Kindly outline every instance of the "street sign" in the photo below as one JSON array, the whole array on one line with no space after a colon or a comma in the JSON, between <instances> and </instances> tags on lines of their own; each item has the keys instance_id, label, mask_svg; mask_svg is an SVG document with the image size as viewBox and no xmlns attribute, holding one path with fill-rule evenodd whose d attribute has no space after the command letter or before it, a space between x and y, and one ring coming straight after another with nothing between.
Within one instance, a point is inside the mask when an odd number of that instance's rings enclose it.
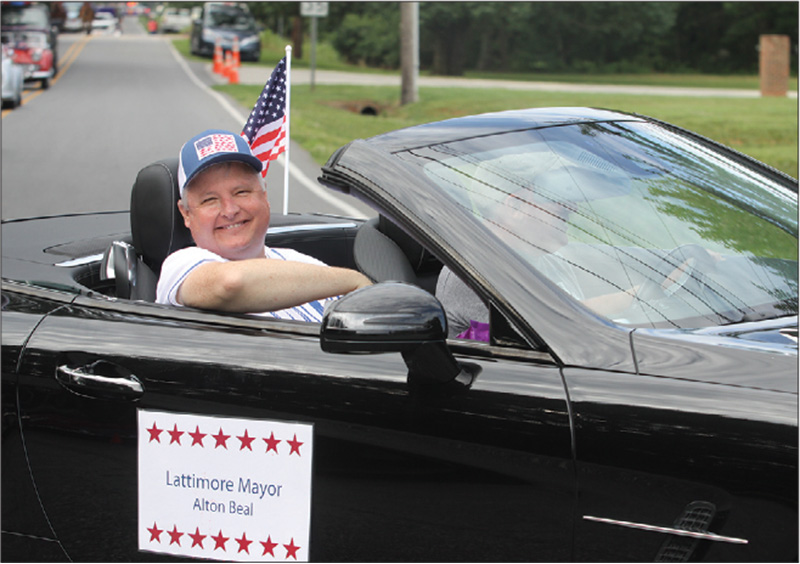
<instances>
[{"instance_id":1,"label":"street sign","mask_svg":"<svg viewBox=\"0 0 800 564\"><path fill-rule=\"evenodd\" d=\"M301 2L301 16L306 17L327 17L328 15L329 2Z\"/></svg>"}]
</instances>

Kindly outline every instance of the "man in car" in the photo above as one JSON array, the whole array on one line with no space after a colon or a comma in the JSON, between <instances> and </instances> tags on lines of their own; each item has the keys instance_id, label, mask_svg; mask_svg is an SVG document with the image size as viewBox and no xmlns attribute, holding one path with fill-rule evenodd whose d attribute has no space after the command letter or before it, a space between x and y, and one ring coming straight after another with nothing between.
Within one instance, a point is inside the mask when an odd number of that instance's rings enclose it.
<instances>
[{"instance_id":1,"label":"man in car","mask_svg":"<svg viewBox=\"0 0 800 564\"><path fill-rule=\"evenodd\" d=\"M197 246L173 252L163 263L157 289L157 302L230 312L259 313L278 318L320 322L327 300L371 284L370 280L355 270L328 266L313 258L290 249L272 249L264 245L270 218L270 207L261 174L262 162L253 155L247 143L241 136L222 130L208 130L190 139L180 150L178 176L180 199L177 206Z\"/></svg>"},{"instance_id":2,"label":"man in car","mask_svg":"<svg viewBox=\"0 0 800 564\"><path fill-rule=\"evenodd\" d=\"M591 297L586 297L577 276L577 269L559 253L568 244L567 227L573 208L565 202L552 201L531 191L524 190L517 194L509 194L493 212L486 225L513 249L517 251L550 280L569 295L599 314L610 317L629 308L643 291L644 284L637 284L628 289L606 293ZM489 310L485 303L459 278L446 265L440 272L435 293L446 311L449 337L489 341ZM665 291L679 280L689 261L688 256L659 283L649 285L649 292ZM707 262L712 263L721 259L720 255L703 250L707 255ZM520 240L520 233L529 233L530 240L525 241Z\"/></svg>"}]
</instances>

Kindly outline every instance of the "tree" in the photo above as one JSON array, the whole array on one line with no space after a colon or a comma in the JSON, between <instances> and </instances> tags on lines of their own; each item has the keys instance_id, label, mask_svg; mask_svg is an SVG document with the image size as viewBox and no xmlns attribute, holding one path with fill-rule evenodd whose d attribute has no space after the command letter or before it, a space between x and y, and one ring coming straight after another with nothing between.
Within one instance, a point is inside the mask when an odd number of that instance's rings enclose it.
<instances>
[{"instance_id":1,"label":"tree","mask_svg":"<svg viewBox=\"0 0 800 564\"><path fill-rule=\"evenodd\" d=\"M720 41L722 50L729 52L730 70L735 71L757 72L759 56L757 50L760 35L767 34L789 35L791 45L795 46L792 55L793 61L790 68L797 68L798 18L798 4L794 2L726 2L723 7L727 25Z\"/></svg>"},{"instance_id":2,"label":"tree","mask_svg":"<svg viewBox=\"0 0 800 564\"><path fill-rule=\"evenodd\" d=\"M398 3L365 2L353 7L344 14L339 22L332 21L328 27L335 30L328 36L339 54L350 63L386 68L398 68L400 60L399 41L400 12Z\"/></svg>"},{"instance_id":3,"label":"tree","mask_svg":"<svg viewBox=\"0 0 800 564\"><path fill-rule=\"evenodd\" d=\"M421 44L428 48L421 48L421 59L426 58L434 74L459 76L463 74L466 63L466 47L470 38L467 32L470 30L472 2L427 2L420 5L420 30Z\"/></svg>"},{"instance_id":4,"label":"tree","mask_svg":"<svg viewBox=\"0 0 800 564\"><path fill-rule=\"evenodd\" d=\"M797 53L798 4L794 2L708 2L704 1L682 2L574 2L538 1L534 2L420 2L419 7L420 67L441 75L460 75L469 70L527 72L650 72L654 71L753 72L757 69L759 35L767 33L788 34L794 47L792 54L794 67ZM395 69L399 67L399 2L332 2L322 38L330 41L344 59L353 63ZM299 12L298 2L257 2L250 4L253 13L268 25Z\"/></svg>"}]
</instances>

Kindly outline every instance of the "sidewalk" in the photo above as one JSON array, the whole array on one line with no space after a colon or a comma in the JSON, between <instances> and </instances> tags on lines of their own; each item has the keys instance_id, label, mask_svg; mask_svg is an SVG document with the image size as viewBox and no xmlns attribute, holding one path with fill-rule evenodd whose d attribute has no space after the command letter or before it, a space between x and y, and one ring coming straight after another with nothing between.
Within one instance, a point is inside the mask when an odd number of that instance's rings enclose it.
<instances>
[{"instance_id":1,"label":"sidewalk","mask_svg":"<svg viewBox=\"0 0 800 564\"><path fill-rule=\"evenodd\" d=\"M418 79L418 87L446 87L491 88L548 92L588 92L602 94L617 94L701 97L754 98L760 97L759 90L739 89L701 88L650 86L636 86L597 84L577 84L571 83L473 79L454 77L422 77ZM314 77L314 85L335 85L392 86L400 88L401 80L399 73L395 76L364 73L353 73L323 70L315 70ZM239 70L239 83L263 86L269 78L272 69L264 66L242 65ZM311 84L311 69L300 68L291 70L291 80L293 84ZM227 79L213 73L212 67L209 63L208 70L217 83L226 83ZM790 91L787 97L797 99L797 91Z\"/></svg>"}]
</instances>

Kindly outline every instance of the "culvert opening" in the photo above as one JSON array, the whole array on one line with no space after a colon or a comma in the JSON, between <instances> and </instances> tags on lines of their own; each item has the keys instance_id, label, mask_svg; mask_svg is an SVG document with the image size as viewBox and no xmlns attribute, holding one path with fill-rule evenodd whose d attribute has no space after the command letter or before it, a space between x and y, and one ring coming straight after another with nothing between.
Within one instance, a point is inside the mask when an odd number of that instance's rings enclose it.
<instances>
[{"instance_id":1,"label":"culvert opening","mask_svg":"<svg viewBox=\"0 0 800 564\"><path fill-rule=\"evenodd\" d=\"M369 116L379 116L387 109L388 105L379 103L372 100L363 100L330 101L320 102L323 104L360 115Z\"/></svg>"}]
</instances>

